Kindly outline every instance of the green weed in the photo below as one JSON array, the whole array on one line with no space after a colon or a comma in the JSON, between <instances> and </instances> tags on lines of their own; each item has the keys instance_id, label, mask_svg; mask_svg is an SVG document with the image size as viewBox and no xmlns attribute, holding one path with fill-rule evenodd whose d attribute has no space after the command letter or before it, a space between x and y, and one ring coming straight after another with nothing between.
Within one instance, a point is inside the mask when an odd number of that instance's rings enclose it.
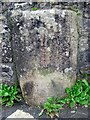
<instances>
[{"instance_id":1,"label":"green weed","mask_svg":"<svg viewBox=\"0 0 90 120\"><path fill-rule=\"evenodd\" d=\"M82 80L77 80L75 84L72 88L68 88L67 86L66 90L67 96L61 99L57 98L59 97L49 98L47 99L46 103L44 103L43 107L43 111L40 111L42 112L38 115L40 116L42 115L45 110L46 112L46 114L50 116L52 119L53 117L58 115L58 111L59 113L61 108L62 109L65 104L68 104L70 108L74 107L76 104L83 105L88 105L86 106L90 107L90 86L86 80L84 79Z\"/></svg>"},{"instance_id":2,"label":"green weed","mask_svg":"<svg viewBox=\"0 0 90 120\"><path fill-rule=\"evenodd\" d=\"M7 84L0 84L0 96L1 100L0 101L2 105L11 106L13 106L15 101L20 101L21 98L20 91L17 87L17 86L14 85L10 86Z\"/></svg>"},{"instance_id":3,"label":"green weed","mask_svg":"<svg viewBox=\"0 0 90 120\"><path fill-rule=\"evenodd\" d=\"M34 7L30 10L34 11L39 10L39 8Z\"/></svg>"}]
</instances>

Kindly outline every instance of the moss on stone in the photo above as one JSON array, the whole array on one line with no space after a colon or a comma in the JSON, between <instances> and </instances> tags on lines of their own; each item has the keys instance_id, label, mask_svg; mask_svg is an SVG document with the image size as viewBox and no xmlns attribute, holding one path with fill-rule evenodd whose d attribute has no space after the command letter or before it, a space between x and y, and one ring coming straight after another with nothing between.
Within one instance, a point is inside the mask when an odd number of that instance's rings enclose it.
<instances>
[{"instance_id":1,"label":"moss on stone","mask_svg":"<svg viewBox=\"0 0 90 120\"><path fill-rule=\"evenodd\" d=\"M54 71L50 68L41 68L43 69L39 69L40 74L45 76L53 72Z\"/></svg>"}]
</instances>

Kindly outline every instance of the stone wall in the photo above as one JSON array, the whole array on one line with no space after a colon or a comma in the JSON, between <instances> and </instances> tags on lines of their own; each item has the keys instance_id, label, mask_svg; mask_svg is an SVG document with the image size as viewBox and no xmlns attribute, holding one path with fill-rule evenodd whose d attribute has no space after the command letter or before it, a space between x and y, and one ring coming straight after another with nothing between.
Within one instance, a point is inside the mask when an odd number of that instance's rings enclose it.
<instances>
[{"instance_id":1,"label":"stone wall","mask_svg":"<svg viewBox=\"0 0 90 120\"><path fill-rule=\"evenodd\" d=\"M77 75L81 74L82 76L88 74L90 77L90 10L89 12L90 2L70 3L64 2L60 3L54 2L56 3L43 2L45 3L29 2L0 2L0 45L2 46L0 50L1 54L0 61L1 59L0 68L1 66L0 72L2 76L0 81L12 83L20 82L20 85L24 96L27 103L30 104L35 100L33 104L39 104L45 101L48 96L52 96L57 95L62 96L64 92L66 86L70 86L74 84ZM62 91L59 93L57 92Z\"/></svg>"},{"instance_id":2,"label":"stone wall","mask_svg":"<svg viewBox=\"0 0 90 120\"><path fill-rule=\"evenodd\" d=\"M15 77L13 78L14 75L12 74L18 74L16 68L16 64L14 60L13 60L15 56L15 60L17 55L14 55L13 50L14 48L12 47L15 47L15 50L20 51L20 45L18 40L19 38L16 39L17 41L16 47L15 44L14 46L12 40L13 36L11 35L13 35L12 31L14 32L12 29L11 31L12 27L10 22L10 18L12 15L12 11L14 11L13 14L15 14L15 10L17 14L20 10L24 12L26 10L31 10L29 11L36 9L34 8L41 9L49 9L53 8L64 9L71 9L73 11L77 12L77 10L81 12L82 15L78 17L78 21L79 23L77 24L79 37L78 46L78 66L79 68L86 64L87 65L90 60L90 52L89 54L90 48L89 42L90 36L90 24L89 7L89 3L70 3L63 3L65 2L59 3L51 3L53 4L46 2L48 3L29 3L31 2L21 3L1 2L0 5L1 12L0 13L0 28L1 36L0 38L2 42L2 64L0 64L2 67L2 76L4 81L11 81L17 79L17 77ZM22 18L17 18L22 22L23 20L21 21ZM19 27L21 23L17 23ZM29 51L30 47L29 49L27 45L27 48ZM22 49L24 48L21 45ZM63 69L64 65L62 68ZM16 27L15 29L17 29ZM78 72L78 69L77 70Z\"/></svg>"}]
</instances>

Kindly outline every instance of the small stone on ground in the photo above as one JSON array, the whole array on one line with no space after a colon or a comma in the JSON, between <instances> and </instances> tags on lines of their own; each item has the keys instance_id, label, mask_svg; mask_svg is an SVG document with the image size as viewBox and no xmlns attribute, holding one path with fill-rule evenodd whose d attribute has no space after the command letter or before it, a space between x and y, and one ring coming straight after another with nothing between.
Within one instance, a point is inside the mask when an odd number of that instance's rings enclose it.
<instances>
[{"instance_id":1,"label":"small stone on ground","mask_svg":"<svg viewBox=\"0 0 90 120\"><path fill-rule=\"evenodd\" d=\"M35 118L33 116L28 113L24 112L22 111L24 110L18 110L20 109L17 110L9 116L6 118Z\"/></svg>"}]
</instances>

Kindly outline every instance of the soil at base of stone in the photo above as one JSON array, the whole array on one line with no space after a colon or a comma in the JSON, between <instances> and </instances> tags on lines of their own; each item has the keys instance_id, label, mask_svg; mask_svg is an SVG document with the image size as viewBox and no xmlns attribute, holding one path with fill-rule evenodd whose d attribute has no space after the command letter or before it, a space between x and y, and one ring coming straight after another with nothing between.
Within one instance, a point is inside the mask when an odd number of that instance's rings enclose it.
<instances>
[{"instance_id":1,"label":"soil at base of stone","mask_svg":"<svg viewBox=\"0 0 90 120\"><path fill-rule=\"evenodd\" d=\"M39 120L39 119L43 118L42 119L46 118L50 118L49 117L45 115L45 113L43 113L43 114L40 118L38 115L42 109L39 107L31 106L33 107L28 106L23 100L18 103L14 103L16 104L12 107L10 107L2 106L2 116L0 116L2 120L3 119L6 118L16 111L17 109L22 110L25 112L27 112L31 114L34 118ZM66 118L64 119L69 118L71 119L72 118L81 118L78 120L82 119L85 120L89 120L89 113L90 109L84 107L78 106L77 109L75 105L75 107L71 109L66 105L65 107L64 105L64 107L61 111L59 115L61 119L62 118Z\"/></svg>"}]
</instances>

